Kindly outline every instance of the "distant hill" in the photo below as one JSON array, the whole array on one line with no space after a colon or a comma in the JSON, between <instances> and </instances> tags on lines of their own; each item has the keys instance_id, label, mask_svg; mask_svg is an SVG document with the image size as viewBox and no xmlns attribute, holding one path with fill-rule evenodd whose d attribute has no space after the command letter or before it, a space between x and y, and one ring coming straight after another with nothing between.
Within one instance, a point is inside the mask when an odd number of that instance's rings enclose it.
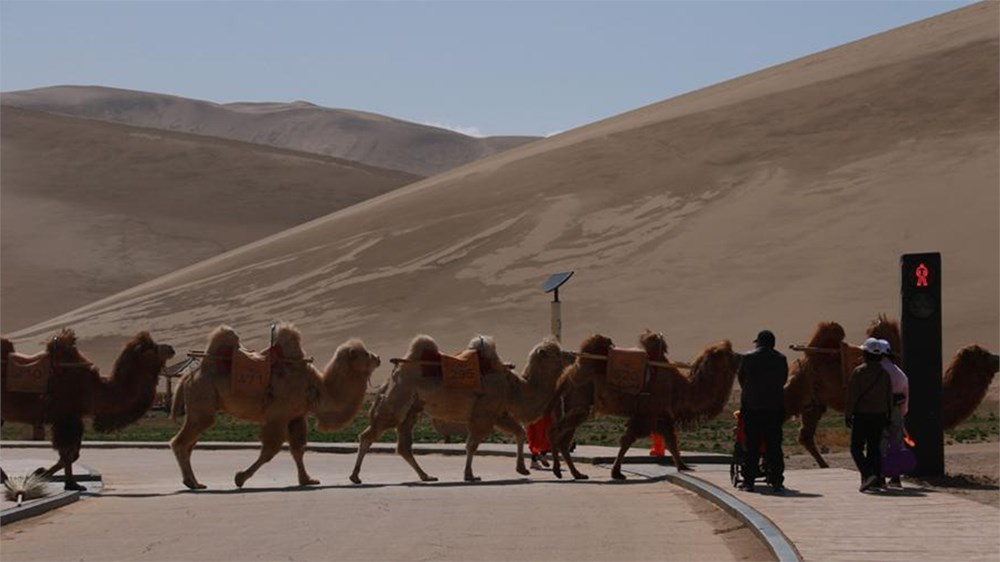
<instances>
[{"instance_id":1,"label":"distant hill","mask_svg":"<svg viewBox=\"0 0 1000 562\"><path fill-rule=\"evenodd\" d=\"M820 320L842 322L851 341L859 343L865 326L880 313L899 315L899 254L940 250L944 264L944 351L949 358L960 345L977 342L995 350L1000 336L1000 221L1000 135L998 131L1000 3L980 3L671 99L521 147L402 188L150 282L13 334L31 350L40 337L66 324L76 327L88 352L110 358L123 338L142 328L177 346L201 344L214 325L230 322L254 346L266 345L267 322L276 317L293 321L303 330L303 346L322 363L346 337L359 336L384 358L402 355L415 333L434 335L445 350L457 351L476 333L495 334L501 356L522 366L530 347L549 332L549 296L540 291L550 272L577 271L561 292L565 343L572 349L593 332L608 334L621 346L633 346L644 327L664 331L674 359L690 361L703 346L726 338L745 351L760 328L774 330L780 347L807 340Z\"/></svg>"},{"instance_id":2,"label":"distant hill","mask_svg":"<svg viewBox=\"0 0 1000 562\"><path fill-rule=\"evenodd\" d=\"M424 176L430 176L532 141L538 137L522 136L472 137L448 130L360 111L325 108L305 102L279 103L239 103L221 104L168 95L95 86L57 86L38 89L3 93L0 98L6 105L140 126L231 139L332 156L383 168L399 170Z\"/></svg>"},{"instance_id":3,"label":"distant hill","mask_svg":"<svg viewBox=\"0 0 1000 562\"><path fill-rule=\"evenodd\" d=\"M416 175L377 168L345 160L234 141L122 125L3 106L0 110L0 195L0 257L2 292L0 319L4 333L21 328L242 245L418 180Z\"/></svg>"}]
</instances>

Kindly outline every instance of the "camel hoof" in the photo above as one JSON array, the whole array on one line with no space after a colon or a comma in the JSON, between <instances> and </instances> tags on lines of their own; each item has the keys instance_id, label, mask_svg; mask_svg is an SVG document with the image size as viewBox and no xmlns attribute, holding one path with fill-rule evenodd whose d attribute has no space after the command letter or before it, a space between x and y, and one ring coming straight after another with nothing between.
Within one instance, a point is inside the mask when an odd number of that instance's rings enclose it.
<instances>
[{"instance_id":1,"label":"camel hoof","mask_svg":"<svg viewBox=\"0 0 1000 562\"><path fill-rule=\"evenodd\" d=\"M479 482L481 481L481 477L475 476L466 476L465 479L468 482Z\"/></svg>"},{"instance_id":2,"label":"camel hoof","mask_svg":"<svg viewBox=\"0 0 1000 562\"><path fill-rule=\"evenodd\" d=\"M45 476L47 471L44 467L40 467L35 470L32 474L37 477Z\"/></svg>"},{"instance_id":3,"label":"camel hoof","mask_svg":"<svg viewBox=\"0 0 1000 562\"><path fill-rule=\"evenodd\" d=\"M86 491L86 488L74 481L66 481L64 485L64 489L68 491Z\"/></svg>"},{"instance_id":4,"label":"camel hoof","mask_svg":"<svg viewBox=\"0 0 1000 562\"><path fill-rule=\"evenodd\" d=\"M436 477L435 477L428 475L423 475L420 479L424 482L436 482L440 480Z\"/></svg>"},{"instance_id":5,"label":"camel hoof","mask_svg":"<svg viewBox=\"0 0 1000 562\"><path fill-rule=\"evenodd\" d=\"M573 475L575 480L589 480L589 476L585 474L582 473L578 473Z\"/></svg>"},{"instance_id":6,"label":"camel hoof","mask_svg":"<svg viewBox=\"0 0 1000 562\"><path fill-rule=\"evenodd\" d=\"M523 475L530 475L531 471L526 468L522 466L523 467L517 467L516 471L520 474Z\"/></svg>"},{"instance_id":7,"label":"camel hoof","mask_svg":"<svg viewBox=\"0 0 1000 562\"><path fill-rule=\"evenodd\" d=\"M678 472L679 471L693 471L693 468L692 468L688 465L684 463L680 463L677 467Z\"/></svg>"},{"instance_id":8,"label":"camel hoof","mask_svg":"<svg viewBox=\"0 0 1000 562\"><path fill-rule=\"evenodd\" d=\"M349 478L352 483L357 484L361 484L362 481L361 481L360 477L356 474L352 474Z\"/></svg>"},{"instance_id":9,"label":"camel hoof","mask_svg":"<svg viewBox=\"0 0 1000 562\"><path fill-rule=\"evenodd\" d=\"M553 473L558 479L562 479L563 475L561 469L553 467Z\"/></svg>"},{"instance_id":10,"label":"camel hoof","mask_svg":"<svg viewBox=\"0 0 1000 562\"><path fill-rule=\"evenodd\" d=\"M316 485L320 484L320 481L312 478L308 478L303 480L301 478L298 485L302 486L307 486Z\"/></svg>"},{"instance_id":11,"label":"camel hoof","mask_svg":"<svg viewBox=\"0 0 1000 562\"><path fill-rule=\"evenodd\" d=\"M207 486L199 483L196 481L183 480L183 484L189 489L196 490L205 489Z\"/></svg>"},{"instance_id":12,"label":"camel hoof","mask_svg":"<svg viewBox=\"0 0 1000 562\"><path fill-rule=\"evenodd\" d=\"M238 488L242 488L244 484L248 478L243 472L239 472L235 474L234 480L235 484Z\"/></svg>"},{"instance_id":13,"label":"camel hoof","mask_svg":"<svg viewBox=\"0 0 1000 562\"><path fill-rule=\"evenodd\" d=\"M611 476L613 479L617 480L622 481L626 480L626 477L619 471L612 471Z\"/></svg>"}]
</instances>

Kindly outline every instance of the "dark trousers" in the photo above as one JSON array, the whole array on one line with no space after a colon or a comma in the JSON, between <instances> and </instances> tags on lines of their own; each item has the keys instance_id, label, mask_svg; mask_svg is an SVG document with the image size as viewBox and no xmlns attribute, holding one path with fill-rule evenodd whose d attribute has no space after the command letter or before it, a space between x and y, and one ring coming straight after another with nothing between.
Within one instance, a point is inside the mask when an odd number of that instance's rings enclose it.
<instances>
[{"instance_id":1,"label":"dark trousers","mask_svg":"<svg viewBox=\"0 0 1000 562\"><path fill-rule=\"evenodd\" d=\"M880 443L883 430L886 424L886 414L880 413L855 413L851 434L851 454L863 480L871 476L881 477L881 458Z\"/></svg>"},{"instance_id":2,"label":"dark trousers","mask_svg":"<svg viewBox=\"0 0 1000 562\"><path fill-rule=\"evenodd\" d=\"M747 482L751 483L759 476L760 446L762 440L766 447L766 456L769 484L783 484L784 479L783 475L784 465L782 447L782 429L784 418L784 411L756 410L745 410L740 412L743 418L747 452L743 469L743 473Z\"/></svg>"}]
</instances>

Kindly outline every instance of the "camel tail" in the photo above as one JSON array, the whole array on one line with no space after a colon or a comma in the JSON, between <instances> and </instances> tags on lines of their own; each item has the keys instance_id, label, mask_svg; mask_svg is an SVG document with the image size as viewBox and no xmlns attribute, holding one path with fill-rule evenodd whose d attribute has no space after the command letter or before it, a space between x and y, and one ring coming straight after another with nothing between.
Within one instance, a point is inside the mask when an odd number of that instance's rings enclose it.
<instances>
[{"instance_id":1,"label":"camel tail","mask_svg":"<svg viewBox=\"0 0 1000 562\"><path fill-rule=\"evenodd\" d=\"M185 394L186 386L189 379L189 375L186 375L181 378L173 395L171 406L170 417L172 421L177 421L179 416L185 415L186 411Z\"/></svg>"}]
</instances>

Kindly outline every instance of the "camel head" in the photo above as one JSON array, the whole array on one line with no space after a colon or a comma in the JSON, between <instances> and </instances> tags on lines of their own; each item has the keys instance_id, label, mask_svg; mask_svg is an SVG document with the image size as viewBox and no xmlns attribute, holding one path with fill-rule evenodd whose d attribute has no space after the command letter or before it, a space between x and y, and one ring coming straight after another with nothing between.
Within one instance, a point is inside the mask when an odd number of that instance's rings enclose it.
<instances>
[{"instance_id":1,"label":"camel head","mask_svg":"<svg viewBox=\"0 0 1000 562\"><path fill-rule=\"evenodd\" d=\"M279 349L282 357L288 359L302 359L305 355L301 343L301 333L293 324L286 322L281 322L275 326L272 345Z\"/></svg>"},{"instance_id":2,"label":"camel head","mask_svg":"<svg viewBox=\"0 0 1000 562\"><path fill-rule=\"evenodd\" d=\"M477 335L471 339L467 349L475 350L478 353L480 364L489 370L494 372L507 370L505 362L501 360L497 352L494 337L485 335Z\"/></svg>"},{"instance_id":3,"label":"camel head","mask_svg":"<svg viewBox=\"0 0 1000 562\"><path fill-rule=\"evenodd\" d=\"M147 331L142 331L126 343L113 368L112 379L124 369L138 367L153 372L155 381L166 362L176 354L172 346L165 344L157 344Z\"/></svg>"},{"instance_id":4,"label":"camel head","mask_svg":"<svg viewBox=\"0 0 1000 562\"><path fill-rule=\"evenodd\" d=\"M594 334L583 341L579 352L607 356L610 350L614 345L613 341L608 337L598 334Z\"/></svg>"},{"instance_id":5,"label":"camel head","mask_svg":"<svg viewBox=\"0 0 1000 562\"><path fill-rule=\"evenodd\" d=\"M68 328L63 328L61 331L47 341L46 350L54 362L61 363L91 363L77 350L77 338L74 331Z\"/></svg>"},{"instance_id":6,"label":"camel head","mask_svg":"<svg viewBox=\"0 0 1000 562\"><path fill-rule=\"evenodd\" d=\"M524 377L529 382L538 377L545 377L544 382L554 384L564 369L575 362L575 355L567 351L562 350L557 340L549 337L534 347L529 354L525 370Z\"/></svg>"},{"instance_id":7,"label":"camel head","mask_svg":"<svg viewBox=\"0 0 1000 562\"><path fill-rule=\"evenodd\" d=\"M224 349L235 349L239 347L240 343L240 337L234 329L227 325L220 325L209 335L207 349L206 351L210 356Z\"/></svg>"},{"instance_id":8,"label":"camel head","mask_svg":"<svg viewBox=\"0 0 1000 562\"><path fill-rule=\"evenodd\" d=\"M381 364L380 357L376 354L369 352L361 340L353 338L338 347L331 362L325 370L327 374L339 374L362 378L367 382L373 373Z\"/></svg>"},{"instance_id":9,"label":"camel head","mask_svg":"<svg viewBox=\"0 0 1000 562\"><path fill-rule=\"evenodd\" d=\"M889 320L885 314L879 314L877 318L871 322L866 331L867 336L888 341L891 347L892 353L897 357L902 357L902 343L899 324L895 321Z\"/></svg>"},{"instance_id":10,"label":"camel head","mask_svg":"<svg viewBox=\"0 0 1000 562\"><path fill-rule=\"evenodd\" d=\"M994 376L1000 369L1000 356L992 353L978 345L968 345L959 350L952 360L946 370L945 379L946 384L955 376L975 377L981 385L987 386L991 383Z\"/></svg>"},{"instance_id":11,"label":"camel head","mask_svg":"<svg viewBox=\"0 0 1000 562\"><path fill-rule=\"evenodd\" d=\"M146 413L154 402L160 374L167 360L174 356L174 350L170 345L156 343L147 331L142 331L127 342L115 362L110 380L110 386L120 389L120 401L116 401L113 409L109 411L95 411L94 429L99 432L108 432L120 429L136 421Z\"/></svg>"},{"instance_id":12,"label":"camel head","mask_svg":"<svg viewBox=\"0 0 1000 562\"><path fill-rule=\"evenodd\" d=\"M649 359L655 361L667 361L668 346L662 333L655 333L647 329L639 337L640 346L645 350Z\"/></svg>"},{"instance_id":13,"label":"camel head","mask_svg":"<svg viewBox=\"0 0 1000 562\"><path fill-rule=\"evenodd\" d=\"M730 341L724 340L708 347L702 351L692 364L691 373L691 378L695 379L704 373L710 372L727 375L731 373L735 375L739 368L742 359L742 355L734 351Z\"/></svg>"}]
</instances>

